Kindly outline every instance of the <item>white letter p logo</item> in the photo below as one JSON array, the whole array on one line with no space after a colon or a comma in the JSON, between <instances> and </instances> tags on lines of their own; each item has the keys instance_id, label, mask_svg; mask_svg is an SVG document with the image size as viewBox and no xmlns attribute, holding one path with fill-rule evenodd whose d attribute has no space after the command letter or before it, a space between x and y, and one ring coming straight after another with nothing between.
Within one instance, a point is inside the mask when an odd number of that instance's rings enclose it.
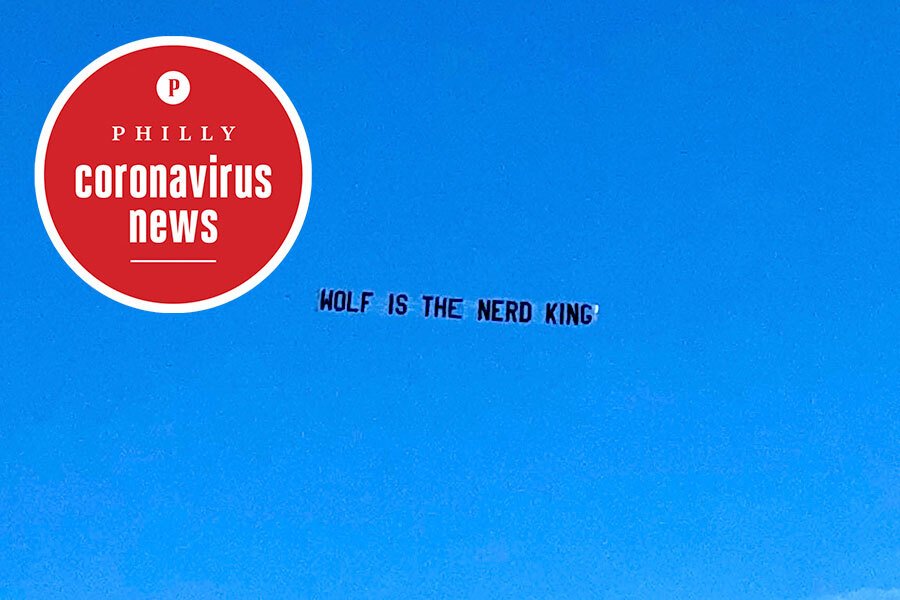
<instances>
[{"instance_id":1,"label":"white letter p logo","mask_svg":"<svg viewBox=\"0 0 900 600\"><path fill-rule=\"evenodd\" d=\"M156 92L160 99L165 103L171 105L176 105L185 101L190 92L190 83L187 77L182 73L178 71L168 71L159 77L156 86Z\"/></svg>"}]
</instances>

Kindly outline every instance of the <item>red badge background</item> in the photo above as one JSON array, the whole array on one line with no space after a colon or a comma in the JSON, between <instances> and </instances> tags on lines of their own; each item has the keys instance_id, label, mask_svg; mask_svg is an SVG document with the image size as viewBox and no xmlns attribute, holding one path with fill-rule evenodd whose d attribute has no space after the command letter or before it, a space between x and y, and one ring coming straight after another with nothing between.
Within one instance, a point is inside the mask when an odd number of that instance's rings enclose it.
<instances>
[{"instance_id":1,"label":"red badge background","mask_svg":"<svg viewBox=\"0 0 900 600\"><path fill-rule=\"evenodd\" d=\"M185 46L163 46L136 50L101 67L79 86L63 107L50 134L45 160L44 179L48 208L63 243L82 266L104 284L128 296L155 303L185 303L201 301L227 293L255 275L273 258L291 230L300 202L303 173L299 143L290 118L276 95L250 70L231 59L208 50ZM78 164L208 165L210 154L217 154L219 164L270 164L272 193L266 200L229 198L143 199L121 198L76 198L73 174ZM218 240L214 243L174 244L170 237L164 244L130 244L129 239L129 209L215 209L218 214ZM191 82L190 96L180 105L162 103L154 88L160 75L171 70L181 71ZM167 264L130 263L131 259L215 259L217 263ZM136 142L134 125L151 125L152 142ZM114 124L127 127L120 142L112 142ZM187 125L192 142L178 142L180 125ZM235 126L231 142L225 142L221 126ZM200 142L202 124L216 141ZM162 142L162 125L169 125L169 142Z\"/></svg>"}]
</instances>

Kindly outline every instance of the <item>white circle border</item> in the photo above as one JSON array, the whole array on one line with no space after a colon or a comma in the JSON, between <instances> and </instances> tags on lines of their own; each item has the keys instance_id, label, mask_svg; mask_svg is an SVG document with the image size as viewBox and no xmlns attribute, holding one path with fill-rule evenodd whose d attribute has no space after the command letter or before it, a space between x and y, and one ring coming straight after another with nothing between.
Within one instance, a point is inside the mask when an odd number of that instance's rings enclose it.
<instances>
[{"instance_id":1,"label":"white circle border","mask_svg":"<svg viewBox=\"0 0 900 600\"><path fill-rule=\"evenodd\" d=\"M294 106L286 93L269 73L246 56L222 44L199 38L184 36L158 36L138 40L118 47L104 54L86 66L66 86L53 105L44 123L38 143L35 161L35 187L39 211L45 228L57 251L73 271L92 288L115 301L133 308L156 313L187 313L211 309L234 300L250 291L270 275L288 254L297 238L307 213L311 191L312 176L310 148L304 127ZM302 175L299 205L292 225L284 241L272 258L250 278L229 291L207 299L182 303L166 303L149 301L127 295L102 282L81 265L65 245L51 217L47 200L44 179L45 159L49 138L58 117L71 96L91 75L110 62L136 51L160 46L183 46L207 50L228 58L246 68L264 83L280 102L292 123L300 150Z\"/></svg>"}]
</instances>

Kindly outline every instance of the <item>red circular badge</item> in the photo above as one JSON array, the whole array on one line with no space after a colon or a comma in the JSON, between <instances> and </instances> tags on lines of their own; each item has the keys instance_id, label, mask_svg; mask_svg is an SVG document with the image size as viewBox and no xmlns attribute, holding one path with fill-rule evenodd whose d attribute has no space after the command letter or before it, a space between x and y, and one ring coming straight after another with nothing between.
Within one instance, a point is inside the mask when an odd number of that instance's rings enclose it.
<instances>
[{"instance_id":1,"label":"red circular badge","mask_svg":"<svg viewBox=\"0 0 900 600\"><path fill-rule=\"evenodd\" d=\"M189 312L212 308L239 297L266 278L288 253L300 230L308 208L311 182L311 163L308 142L298 114L284 91L263 69L238 52L209 41L184 37L157 37L130 43L101 56L76 76L55 102L41 132L35 164L35 186L42 220L58 252L83 280L105 295L128 306L156 312Z\"/></svg>"}]
</instances>

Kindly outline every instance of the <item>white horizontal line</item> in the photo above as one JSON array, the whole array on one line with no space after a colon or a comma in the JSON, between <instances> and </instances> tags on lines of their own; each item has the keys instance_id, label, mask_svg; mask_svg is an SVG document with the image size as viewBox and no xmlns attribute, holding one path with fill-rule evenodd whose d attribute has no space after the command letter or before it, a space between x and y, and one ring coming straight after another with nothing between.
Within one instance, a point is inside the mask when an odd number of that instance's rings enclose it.
<instances>
[{"instance_id":1,"label":"white horizontal line","mask_svg":"<svg viewBox=\"0 0 900 600\"><path fill-rule=\"evenodd\" d=\"M131 259L130 263L216 263L216 259Z\"/></svg>"}]
</instances>

